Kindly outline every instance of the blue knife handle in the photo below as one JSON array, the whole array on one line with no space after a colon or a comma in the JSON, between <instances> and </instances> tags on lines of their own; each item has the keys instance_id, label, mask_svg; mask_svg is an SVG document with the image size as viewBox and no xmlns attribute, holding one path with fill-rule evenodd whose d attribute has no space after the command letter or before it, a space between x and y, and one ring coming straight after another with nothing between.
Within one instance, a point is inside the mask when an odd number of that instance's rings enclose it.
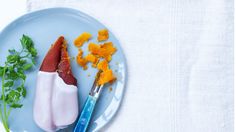
<instances>
[{"instance_id":1,"label":"blue knife handle","mask_svg":"<svg viewBox=\"0 0 236 132\"><path fill-rule=\"evenodd\" d=\"M89 95L86 101L83 109L80 116L78 121L74 130L74 132L86 132L86 130L90 121L92 115L97 99L97 98L90 95Z\"/></svg>"}]
</instances>

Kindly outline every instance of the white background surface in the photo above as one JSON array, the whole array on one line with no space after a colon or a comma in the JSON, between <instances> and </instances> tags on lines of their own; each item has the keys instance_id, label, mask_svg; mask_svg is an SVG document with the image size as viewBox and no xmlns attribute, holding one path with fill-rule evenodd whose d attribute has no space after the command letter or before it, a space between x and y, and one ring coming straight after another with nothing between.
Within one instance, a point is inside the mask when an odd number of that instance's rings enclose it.
<instances>
[{"instance_id":1,"label":"white background surface","mask_svg":"<svg viewBox=\"0 0 236 132\"><path fill-rule=\"evenodd\" d=\"M94 17L109 27L121 41L127 59L128 67L128 80L126 93L121 108L111 124L105 127L102 131L123 132L147 132L151 131L166 132L233 132L233 0L201 0L197 1L185 0L158 0L154 1L148 0L122 0L118 1L106 0L86 0L65 2L62 0L57 4L54 0L48 3L43 0L31 0L30 10L54 6L56 5L74 7ZM7 0L0 5L0 28L1 28L18 16L26 12L25 7L25 0Z\"/></svg>"},{"instance_id":2,"label":"white background surface","mask_svg":"<svg viewBox=\"0 0 236 132\"><path fill-rule=\"evenodd\" d=\"M26 12L26 3L25 5L26 0L3 0L5 1L1 2L0 7L0 31L3 28L9 23L18 17Z\"/></svg>"}]
</instances>

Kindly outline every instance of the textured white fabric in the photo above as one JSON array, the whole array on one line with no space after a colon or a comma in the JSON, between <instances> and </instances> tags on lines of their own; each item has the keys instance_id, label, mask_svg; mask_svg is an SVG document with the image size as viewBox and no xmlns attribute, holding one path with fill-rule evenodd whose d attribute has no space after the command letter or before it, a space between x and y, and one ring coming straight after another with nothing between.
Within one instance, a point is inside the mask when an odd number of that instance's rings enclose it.
<instances>
[{"instance_id":1,"label":"textured white fabric","mask_svg":"<svg viewBox=\"0 0 236 132\"><path fill-rule=\"evenodd\" d=\"M153 131L160 132L233 132L233 0L56 0L28 0L28 11L31 11L48 7L63 6L76 8L94 17L109 27L121 42L128 64L128 80L124 99L120 109L113 121L102 130L110 132L149 132Z\"/></svg>"},{"instance_id":2,"label":"textured white fabric","mask_svg":"<svg viewBox=\"0 0 236 132\"><path fill-rule=\"evenodd\" d=\"M16 0L7 0L0 4L0 31L8 24L15 19L20 16L24 14L25 12L26 14L26 3L25 5L26 0L20 0L22 1Z\"/></svg>"}]
</instances>

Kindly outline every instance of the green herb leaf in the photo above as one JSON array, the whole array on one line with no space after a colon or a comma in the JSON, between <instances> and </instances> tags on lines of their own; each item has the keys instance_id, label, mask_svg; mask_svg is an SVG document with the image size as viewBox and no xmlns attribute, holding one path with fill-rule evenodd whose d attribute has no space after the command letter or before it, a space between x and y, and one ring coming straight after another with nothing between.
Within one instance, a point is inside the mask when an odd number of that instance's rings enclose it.
<instances>
[{"instance_id":1,"label":"green herb leaf","mask_svg":"<svg viewBox=\"0 0 236 132\"><path fill-rule=\"evenodd\" d=\"M6 99L5 100L7 104L10 104L18 102L20 99L21 95L18 91L14 90L12 90L6 95Z\"/></svg>"},{"instance_id":2,"label":"green herb leaf","mask_svg":"<svg viewBox=\"0 0 236 132\"><path fill-rule=\"evenodd\" d=\"M9 107L14 108L21 108L24 104L20 104L21 100L26 97L27 92L25 87L25 83L26 79L25 71L30 69L31 68L32 68L35 63L35 59L37 56L37 51L34 47L34 44L30 37L23 35L21 39L20 40L22 47L23 48L19 51L14 50L16 49L9 49L9 54L6 59L5 64L4 66L0 66L0 78L2 79L0 82L2 82L2 87L0 91L0 101L1 111L0 111L3 118L1 118L2 122L4 122L8 125L8 117L10 113L10 111ZM8 126L4 126L7 132L9 130Z\"/></svg>"},{"instance_id":3,"label":"green herb leaf","mask_svg":"<svg viewBox=\"0 0 236 132\"><path fill-rule=\"evenodd\" d=\"M9 81L5 83L4 86L5 87L12 87L14 85L14 81Z\"/></svg>"},{"instance_id":4,"label":"green herb leaf","mask_svg":"<svg viewBox=\"0 0 236 132\"><path fill-rule=\"evenodd\" d=\"M22 95L25 99L27 93L26 88L23 88Z\"/></svg>"},{"instance_id":5,"label":"green herb leaf","mask_svg":"<svg viewBox=\"0 0 236 132\"><path fill-rule=\"evenodd\" d=\"M22 66L27 63L27 60L22 59L18 62L18 66Z\"/></svg>"},{"instance_id":6,"label":"green herb leaf","mask_svg":"<svg viewBox=\"0 0 236 132\"><path fill-rule=\"evenodd\" d=\"M17 73L13 70L8 70L10 71L6 73L6 79L16 80L19 76L18 77L18 73Z\"/></svg>"},{"instance_id":7,"label":"green herb leaf","mask_svg":"<svg viewBox=\"0 0 236 132\"><path fill-rule=\"evenodd\" d=\"M24 105L20 104L12 103L14 104L10 105L10 107L15 108L20 108Z\"/></svg>"},{"instance_id":8,"label":"green herb leaf","mask_svg":"<svg viewBox=\"0 0 236 132\"><path fill-rule=\"evenodd\" d=\"M0 67L0 76L3 76L4 68L5 67Z\"/></svg>"},{"instance_id":9,"label":"green herb leaf","mask_svg":"<svg viewBox=\"0 0 236 132\"><path fill-rule=\"evenodd\" d=\"M19 87L18 86L16 90L20 93L22 93L20 94L24 97L26 97L26 92L27 92L25 87L23 85Z\"/></svg>"},{"instance_id":10,"label":"green herb leaf","mask_svg":"<svg viewBox=\"0 0 236 132\"><path fill-rule=\"evenodd\" d=\"M36 63L35 58L33 56L31 59L32 64L35 65Z\"/></svg>"},{"instance_id":11,"label":"green herb leaf","mask_svg":"<svg viewBox=\"0 0 236 132\"><path fill-rule=\"evenodd\" d=\"M7 69L7 71L12 72L14 71L14 66L8 66Z\"/></svg>"},{"instance_id":12,"label":"green herb leaf","mask_svg":"<svg viewBox=\"0 0 236 132\"><path fill-rule=\"evenodd\" d=\"M17 74L19 78L23 79L24 81L26 79L26 75L23 73L18 72Z\"/></svg>"},{"instance_id":13,"label":"green herb leaf","mask_svg":"<svg viewBox=\"0 0 236 132\"><path fill-rule=\"evenodd\" d=\"M16 54L18 52L14 49L10 49L8 50L10 54Z\"/></svg>"},{"instance_id":14,"label":"green herb leaf","mask_svg":"<svg viewBox=\"0 0 236 132\"><path fill-rule=\"evenodd\" d=\"M28 49L33 46L33 42L30 37L29 37L25 35L23 35L20 41L21 41L22 47Z\"/></svg>"},{"instance_id":15,"label":"green herb leaf","mask_svg":"<svg viewBox=\"0 0 236 132\"><path fill-rule=\"evenodd\" d=\"M29 63L23 66L23 70L27 70L31 68L33 65L34 64Z\"/></svg>"},{"instance_id":16,"label":"green herb leaf","mask_svg":"<svg viewBox=\"0 0 236 132\"><path fill-rule=\"evenodd\" d=\"M36 57L37 55L37 50L33 47L30 48L30 52L32 56L32 57Z\"/></svg>"},{"instance_id":17,"label":"green herb leaf","mask_svg":"<svg viewBox=\"0 0 236 132\"><path fill-rule=\"evenodd\" d=\"M7 93L12 90L11 87L5 87L5 93Z\"/></svg>"},{"instance_id":18,"label":"green herb leaf","mask_svg":"<svg viewBox=\"0 0 236 132\"><path fill-rule=\"evenodd\" d=\"M17 55L8 55L7 58L7 62L11 64L14 63L19 60L19 56Z\"/></svg>"},{"instance_id":19,"label":"green herb leaf","mask_svg":"<svg viewBox=\"0 0 236 132\"><path fill-rule=\"evenodd\" d=\"M17 87L16 89L19 93L20 91L21 93L22 89L21 87Z\"/></svg>"}]
</instances>

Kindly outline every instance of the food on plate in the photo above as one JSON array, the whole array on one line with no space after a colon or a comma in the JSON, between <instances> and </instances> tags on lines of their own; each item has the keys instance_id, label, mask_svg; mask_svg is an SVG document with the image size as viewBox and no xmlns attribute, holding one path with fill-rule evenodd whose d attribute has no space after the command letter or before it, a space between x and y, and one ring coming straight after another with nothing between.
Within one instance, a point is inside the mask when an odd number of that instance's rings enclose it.
<instances>
[{"instance_id":1,"label":"food on plate","mask_svg":"<svg viewBox=\"0 0 236 132\"><path fill-rule=\"evenodd\" d=\"M109 89L109 92L112 92L113 88L111 86Z\"/></svg>"},{"instance_id":2,"label":"food on plate","mask_svg":"<svg viewBox=\"0 0 236 132\"><path fill-rule=\"evenodd\" d=\"M106 59L108 61L110 61L112 59L112 55L116 52L116 48L114 47L112 42L106 42L106 43L99 45L94 43L90 43L88 47L88 50L92 53L90 54L97 55L99 57Z\"/></svg>"},{"instance_id":3,"label":"food on plate","mask_svg":"<svg viewBox=\"0 0 236 132\"><path fill-rule=\"evenodd\" d=\"M109 64L107 60L102 60L104 61L100 61L97 66L97 70L98 69L102 71L100 75L98 80L98 84L101 85L105 84L109 82L110 83L114 82L116 79L116 77L114 75L112 70L110 69L109 68Z\"/></svg>"},{"instance_id":4,"label":"food on plate","mask_svg":"<svg viewBox=\"0 0 236 132\"><path fill-rule=\"evenodd\" d=\"M100 61L97 65L97 69L104 71L108 69L109 69L109 65L107 60L104 60Z\"/></svg>"},{"instance_id":5,"label":"food on plate","mask_svg":"<svg viewBox=\"0 0 236 132\"><path fill-rule=\"evenodd\" d=\"M77 57L77 63L85 70L89 67L87 66L88 62L90 62L92 63L92 67L96 68L99 70L101 70L101 74L98 81L99 85L102 85L106 83L111 83L115 81L116 79L116 78L113 72L109 67L109 63L112 59L112 55L117 51L116 47L114 46L112 42L105 42L102 44L96 44L92 42L90 42L88 46L89 55L88 53L84 58L83 56L83 52L81 48L79 48L79 51ZM104 29L98 31L98 41L104 41L108 39L109 37L108 30ZM80 35L81 36L84 34ZM78 38L75 40L76 41Z\"/></svg>"},{"instance_id":6,"label":"food on plate","mask_svg":"<svg viewBox=\"0 0 236 132\"><path fill-rule=\"evenodd\" d=\"M92 43L89 44L88 48L91 53L92 54L97 56L101 58L103 58L104 59L97 64L97 68L100 70L102 70L101 77L100 75L98 83L101 85L110 82L108 83L112 83L116 78L114 75L112 70L110 69L109 68L109 61L111 61L112 57L112 55L116 52L116 48L114 47L112 42L107 42L105 43L100 45Z\"/></svg>"},{"instance_id":7,"label":"food on plate","mask_svg":"<svg viewBox=\"0 0 236 132\"><path fill-rule=\"evenodd\" d=\"M77 81L73 75L72 72L70 64L70 59L69 55L67 51L67 44L65 43L63 43L61 50L61 59L59 64L58 65L58 69L57 71L59 75L64 81L66 84L71 85L77 86Z\"/></svg>"},{"instance_id":8,"label":"food on plate","mask_svg":"<svg viewBox=\"0 0 236 132\"><path fill-rule=\"evenodd\" d=\"M40 70L41 71L54 72L58 69L58 65L60 61L61 49L62 45L64 42L64 37L60 36L62 37L59 37L55 43L50 47L50 49L46 55L41 65Z\"/></svg>"},{"instance_id":9,"label":"food on plate","mask_svg":"<svg viewBox=\"0 0 236 132\"><path fill-rule=\"evenodd\" d=\"M78 64L82 67L83 67L84 70L88 69L87 68L87 63L88 61L84 58L83 57L83 53L82 49L79 49L78 56L77 54L76 60Z\"/></svg>"},{"instance_id":10,"label":"food on plate","mask_svg":"<svg viewBox=\"0 0 236 132\"><path fill-rule=\"evenodd\" d=\"M83 33L74 40L74 45L78 47L84 46L82 45L89 40L90 38L91 40L92 35L90 33L86 32Z\"/></svg>"},{"instance_id":11,"label":"food on plate","mask_svg":"<svg viewBox=\"0 0 236 132\"><path fill-rule=\"evenodd\" d=\"M43 61L37 76L37 82L35 96L33 112L34 120L39 127L45 131L55 131L64 128L73 123L76 119L78 115L78 94L77 83L76 79L73 75L70 64L69 55L67 51L67 45L65 41L63 35L57 39L57 40L51 47L45 57Z\"/></svg>"},{"instance_id":12,"label":"food on plate","mask_svg":"<svg viewBox=\"0 0 236 132\"><path fill-rule=\"evenodd\" d=\"M1 90L0 116L1 118L2 123L6 132L10 132L9 126L8 119L11 113L11 110L15 108L20 108L23 106L22 101L26 96L27 92L25 84L26 80L27 74L25 74L25 71L27 71L33 67L35 63L35 58L37 55L37 51L34 46L34 44L31 38L25 35L23 35L20 41L22 46L20 51L18 51L14 49L9 49L9 53L3 66L0 66L0 76L2 85Z\"/></svg>"},{"instance_id":13,"label":"food on plate","mask_svg":"<svg viewBox=\"0 0 236 132\"><path fill-rule=\"evenodd\" d=\"M112 70L111 69L107 69L107 70L101 72L98 80L98 84L101 85L108 83L111 83L116 80L116 77L114 75Z\"/></svg>"},{"instance_id":14,"label":"food on plate","mask_svg":"<svg viewBox=\"0 0 236 132\"><path fill-rule=\"evenodd\" d=\"M99 58L97 56L90 54L89 54L84 58L89 62L91 62L93 67L97 67L96 66L99 61Z\"/></svg>"},{"instance_id":15,"label":"food on plate","mask_svg":"<svg viewBox=\"0 0 236 132\"><path fill-rule=\"evenodd\" d=\"M104 41L108 39L109 38L109 34L107 29L102 29L98 31L98 35L97 39L100 43L100 41Z\"/></svg>"}]
</instances>

